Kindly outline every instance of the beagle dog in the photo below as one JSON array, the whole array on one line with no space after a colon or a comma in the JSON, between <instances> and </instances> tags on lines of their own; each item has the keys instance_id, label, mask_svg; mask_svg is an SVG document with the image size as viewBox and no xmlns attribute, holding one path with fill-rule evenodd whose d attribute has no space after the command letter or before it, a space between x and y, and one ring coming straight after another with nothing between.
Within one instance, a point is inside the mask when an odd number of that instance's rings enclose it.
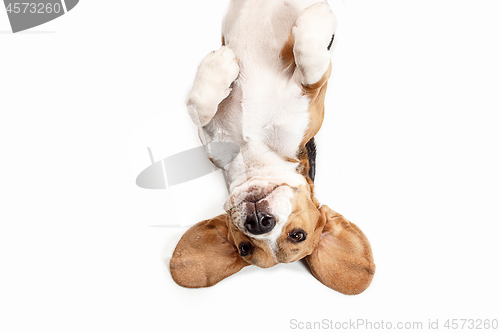
<instances>
[{"instance_id":1,"label":"beagle dog","mask_svg":"<svg viewBox=\"0 0 500 333\"><path fill-rule=\"evenodd\" d=\"M375 269L371 247L367 238L358 227L325 205L321 206L314 196L315 150L314 137L321 127L324 114L324 99L331 70L330 51L337 25L337 21L326 1L302 0L232 0L222 26L222 47L206 56L199 67L187 103L188 112L199 129L199 135L211 161L223 170L227 180L230 196L223 208L227 213L199 223L190 228L179 241L170 261L170 270L175 283L185 287L194 288L211 286L249 265L267 268L280 263L290 263L305 258L314 276L325 285L344 294L359 294L371 284ZM226 148L211 150L210 143L229 143Z\"/></svg>"}]
</instances>

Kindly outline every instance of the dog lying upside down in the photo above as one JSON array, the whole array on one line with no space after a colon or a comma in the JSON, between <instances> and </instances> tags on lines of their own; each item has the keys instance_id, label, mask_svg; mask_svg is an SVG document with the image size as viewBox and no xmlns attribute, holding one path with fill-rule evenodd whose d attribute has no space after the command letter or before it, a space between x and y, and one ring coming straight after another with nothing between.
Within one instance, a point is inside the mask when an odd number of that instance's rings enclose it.
<instances>
[{"instance_id":1,"label":"dog lying upside down","mask_svg":"<svg viewBox=\"0 0 500 333\"><path fill-rule=\"evenodd\" d=\"M337 25L336 18L325 1L297 0L233 0L223 22L222 47L206 56L199 67L187 103L189 113L199 130L201 141L207 148L211 143L222 142L237 144L240 152L228 162L228 156L233 153L230 149L206 150L213 163L224 170L229 186L230 196L224 206L227 213L197 224L188 230L180 240L170 261L170 271L175 282L182 286L194 288L211 286L251 264L264 268L305 258L314 276L325 285L344 294L359 294L368 287L374 275L375 266L369 241L359 228L325 205L321 206L314 196L314 172L315 154L314 137L321 127L324 114L324 99L331 70L330 51Z\"/></svg>"}]
</instances>

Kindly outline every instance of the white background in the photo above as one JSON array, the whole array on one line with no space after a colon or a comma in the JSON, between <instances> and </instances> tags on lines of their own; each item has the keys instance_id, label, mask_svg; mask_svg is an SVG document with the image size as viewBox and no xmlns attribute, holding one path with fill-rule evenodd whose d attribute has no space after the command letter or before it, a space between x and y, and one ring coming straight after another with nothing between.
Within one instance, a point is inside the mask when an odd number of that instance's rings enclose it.
<instances>
[{"instance_id":1,"label":"white background","mask_svg":"<svg viewBox=\"0 0 500 333\"><path fill-rule=\"evenodd\" d=\"M500 186L499 128L500 98L500 7L498 1L393 0L331 1L340 23L335 42L333 75L330 81L324 125L318 136L317 197L364 229L372 244L378 271L370 288L360 296L344 296L318 283L301 262L267 269L249 267L211 288L199 290L180 289L171 279L165 265L185 227L153 227L159 225L188 225L221 212L225 194L219 173L163 191L136 188L135 176L150 164L146 146L152 146L156 160L199 145L197 135L183 105L200 59L220 45L220 24L227 1L81 1L69 14L24 33L11 34L6 12L0 9L0 331L5 332L157 332L204 331L214 326L218 332L282 332L290 330L290 320L306 321L363 319L390 322L440 320L441 326L447 318L500 319L498 253Z\"/></svg>"}]
</instances>

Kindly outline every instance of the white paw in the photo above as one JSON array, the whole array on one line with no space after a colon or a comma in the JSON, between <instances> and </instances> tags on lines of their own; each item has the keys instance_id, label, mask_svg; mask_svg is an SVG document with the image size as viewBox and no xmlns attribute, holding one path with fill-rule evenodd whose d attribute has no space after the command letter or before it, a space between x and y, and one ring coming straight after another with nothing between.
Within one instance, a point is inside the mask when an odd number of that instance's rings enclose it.
<instances>
[{"instance_id":1,"label":"white paw","mask_svg":"<svg viewBox=\"0 0 500 333\"><path fill-rule=\"evenodd\" d=\"M213 118L221 101L225 99L230 93L232 89L230 87L232 83L237 77L239 73L239 69L238 60L235 56L234 52L227 46L222 46L220 49L209 54L204 58L198 69L193 86L188 98L188 110L194 122L199 125L204 126Z\"/></svg>"},{"instance_id":2,"label":"white paw","mask_svg":"<svg viewBox=\"0 0 500 333\"><path fill-rule=\"evenodd\" d=\"M295 60L303 75L303 83L308 84L312 84L318 82L325 73L329 66L330 62L330 55L328 48L337 27L337 19L326 3L317 3L301 11L293 31L293 35L295 39L294 52Z\"/></svg>"}]
</instances>

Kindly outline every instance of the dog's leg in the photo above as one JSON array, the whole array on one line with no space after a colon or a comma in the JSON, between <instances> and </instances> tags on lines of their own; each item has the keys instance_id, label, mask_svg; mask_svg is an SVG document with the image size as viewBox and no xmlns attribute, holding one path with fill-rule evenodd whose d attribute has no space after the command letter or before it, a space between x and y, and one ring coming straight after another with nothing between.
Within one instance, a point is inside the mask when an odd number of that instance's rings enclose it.
<instances>
[{"instance_id":1,"label":"dog's leg","mask_svg":"<svg viewBox=\"0 0 500 333\"><path fill-rule=\"evenodd\" d=\"M194 123L201 128L209 123L216 113L219 105L231 92L231 84L237 78L239 71L239 65L234 53L228 46L222 46L220 49L209 54L205 57L198 68L192 89L188 97L187 104L188 111Z\"/></svg>"},{"instance_id":2,"label":"dog's leg","mask_svg":"<svg viewBox=\"0 0 500 333\"><path fill-rule=\"evenodd\" d=\"M322 81L323 78L325 82L329 77L324 78L325 74L328 75L330 63L330 54L329 50L337 27L337 21L335 16L326 3L317 3L301 11L299 17L293 30L293 35L295 42L293 51L298 70L295 71L296 80L304 86L310 86Z\"/></svg>"}]
</instances>

